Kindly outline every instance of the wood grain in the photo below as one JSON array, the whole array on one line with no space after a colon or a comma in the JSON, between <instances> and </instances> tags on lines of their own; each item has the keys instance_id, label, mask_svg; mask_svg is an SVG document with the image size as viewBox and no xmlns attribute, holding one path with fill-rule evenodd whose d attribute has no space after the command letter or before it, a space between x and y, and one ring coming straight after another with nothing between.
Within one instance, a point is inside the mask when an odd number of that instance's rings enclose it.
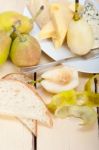
<instances>
[{"instance_id":1,"label":"wood grain","mask_svg":"<svg viewBox=\"0 0 99 150\"><path fill-rule=\"evenodd\" d=\"M99 150L98 127L96 122L95 126L90 130L83 130L79 129L78 123L74 121L76 120L68 119L65 120L55 119L53 128L50 129L42 126L40 124L38 127L38 149L36 150L90 150ZM28 130L19 122L13 118L13 120L9 120L9 119L0 117L0 150L31 150L32 148L32 136ZM15 10L21 12L23 12L25 5L25 0L9 0L11 1L5 0L0 0L0 12L6 10ZM4 75L7 73L18 71L11 63L7 62L5 66L0 67L0 76ZM83 89L84 82L87 80L89 75L84 74L80 74L80 84L79 88L80 90ZM49 57L48 57L45 55L44 54L40 62L46 62L50 61ZM44 95L45 99L47 100L49 95ZM98 2L99 2L99 0L95 0Z\"/></svg>"}]
</instances>

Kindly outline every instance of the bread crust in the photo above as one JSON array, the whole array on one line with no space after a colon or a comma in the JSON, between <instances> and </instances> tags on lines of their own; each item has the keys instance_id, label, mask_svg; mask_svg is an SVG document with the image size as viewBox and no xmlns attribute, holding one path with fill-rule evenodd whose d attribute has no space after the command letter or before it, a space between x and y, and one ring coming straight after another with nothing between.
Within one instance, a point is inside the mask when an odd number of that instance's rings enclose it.
<instances>
[{"instance_id":1,"label":"bread crust","mask_svg":"<svg viewBox=\"0 0 99 150\"><path fill-rule=\"evenodd\" d=\"M8 74L2 77L2 79L4 79L8 80L6 79L10 80L8 79L12 80L16 80L21 81L23 76L24 83L28 83L26 82L29 81L32 79L23 73L11 73L9 74ZM31 120L31 122L32 124L33 122L33 128L29 123L28 125L28 121L30 121L30 120L26 119L25 120L22 118L18 118L16 117L26 128L36 136L37 136L37 121L35 120ZM26 77L26 81L25 80Z\"/></svg>"},{"instance_id":2,"label":"bread crust","mask_svg":"<svg viewBox=\"0 0 99 150\"><path fill-rule=\"evenodd\" d=\"M38 94L35 88L32 86L21 81L9 79L3 78L1 79L0 80L1 81L9 81L13 82L11 81L18 83L19 83L26 86L27 87L35 94L38 98L39 99L42 101L46 108L46 105L43 100ZM51 115L47 108L46 109L45 113L49 118L49 122L42 125L44 125L48 127L52 127L53 123L52 120Z\"/></svg>"}]
</instances>

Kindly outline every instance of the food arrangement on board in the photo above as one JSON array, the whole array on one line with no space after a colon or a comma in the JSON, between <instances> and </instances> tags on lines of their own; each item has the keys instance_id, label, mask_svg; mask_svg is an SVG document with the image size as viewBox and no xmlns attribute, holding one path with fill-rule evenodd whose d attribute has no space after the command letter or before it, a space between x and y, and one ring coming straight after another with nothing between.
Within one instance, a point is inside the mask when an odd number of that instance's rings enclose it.
<instances>
[{"instance_id":1,"label":"food arrangement on board","mask_svg":"<svg viewBox=\"0 0 99 150\"><path fill-rule=\"evenodd\" d=\"M86 83L84 91L80 92L75 89L79 84L79 75L78 71L74 68L70 66L60 65L43 72L35 82L32 77L22 73L14 73L8 74L1 79L0 80L0 114L17 117L16 118L23 124L35 135L37 135L36 130L36 122L42 124L47 127L52 127L54 116L63 119L69 117L80 118L82 121L81 126L88 126L92 125L96 122L97 118L97 114L94 108L99 106L99 93L96 94L92 89L92 85L94 78L99 78L99 75L94 76ZM50 4L47 0L43 0L39 3L35 0L32 2L31 9L33 8L35 9L31 10L33 16L31 19L27 17L16 12L4 12L0 13L0 65L4 64L9 57L12 63L19 67L28 67L36 65L39 63L41 55L41 48L38 40L31 35L30 32L33 28L34 20L38 23L41 29L38 37L42 40L48 38L52 41L56 49L61 47L65 42L68 46L70 51L75 54L81 56L86 54L94 48L99 46L97 41L99 41L98 33L96 31L94 27L94 22L96 25L99 32L98 18L95 22L88 14L95 15L99 17L99 12L94 8L94 4L90 3L90 1L83 6L78 3L75 4L76 8L74 10L74 4L68 3L62 3L58 2ZM48 93L51 94L50 102L48 103L40 97L38 90L39 86ZM33 88L35 83L37 84L37 89ZM85 38L87 34L88 38ZM6 23L7 19L9 21Z\"/></svg>"}]
</instances>

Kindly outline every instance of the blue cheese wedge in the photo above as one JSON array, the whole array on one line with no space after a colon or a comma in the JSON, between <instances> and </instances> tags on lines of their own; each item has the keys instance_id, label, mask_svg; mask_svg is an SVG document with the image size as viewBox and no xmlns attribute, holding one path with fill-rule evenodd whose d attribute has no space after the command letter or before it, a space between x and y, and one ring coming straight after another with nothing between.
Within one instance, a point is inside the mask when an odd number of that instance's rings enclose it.
<instances>
[{"instance_id":1,"label":"blue cheese wedge","mask_svg":"<svg viewBox=\"0 0 99 150\"><path fill-rule=\"evenodd\" d=\"M99 47L99 12L96 8L94 4L95 3L93 3L89 0L85 3L85 5L83 13L83 17L91 26L93 30L94 36L94 40L95 40L93 48L95 48Z\"/></svg>"}]
</instances>

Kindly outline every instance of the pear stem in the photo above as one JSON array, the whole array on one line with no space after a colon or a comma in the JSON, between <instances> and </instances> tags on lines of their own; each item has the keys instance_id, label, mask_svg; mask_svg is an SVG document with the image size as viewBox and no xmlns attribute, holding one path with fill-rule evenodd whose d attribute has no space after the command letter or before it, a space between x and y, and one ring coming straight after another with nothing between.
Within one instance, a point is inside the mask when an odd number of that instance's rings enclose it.
<instances>
[{"instance_id":1,"label":"pear stem","mask_svg":"<svg viewBox=\"0 0 99 150\"><path fill-rule=\"evenodd\" d=\"M36 81L33 80L29 82L27 83L30 84L34 85L35 83L39 83L43 80L45 79L40 78L42 79L40 79Z\"/></svg>"},{"instance_id":2,"label":"pear stem","mask_svg":"<svg viewBox=\"0 0 99 150\"><path fill-rule=\"evenodd\" d=\"M21 39L19 40L23 42L24 40L23 36L21 34L17 29L21 24L21 21L19 19L12 27L13 29L12 33L15 32L16 34L16 35Z\"/></svg>"},{"instance_id":3,"label":"pear stem","mask_svg":"<svg viewBox=\"0 0 99 150\"><path fill-rule=\"evenodd\" d=\"M8 32L7 33L10 37L13 32L16 32L17 26L18 28L21 24L21 21L19 20L17 20L14 24L13 26L12 24L11 30Z\"/></svg>"},{"instance_id":4,"label":"pear stem","mask_svg":"<svg viewBox=\"0 0 99 150\"><path fill-rule=\"evenodd\" d=\"M44 6L42 5L35 15L34 18L33 16L31 20L33 24L36 19L41 13L44 9Z\"/></svg>"},{"instance_id":5,"label":"pear stem","mask_svg":"<svg viewBox=\"0 0 99 150\"><path fill-rule=\"evenodd\" d=\"M76 21L78 21L80 19L79 10L79 0L75 0L75 11L73 19Z\"/></svg>"}]
</instances>

